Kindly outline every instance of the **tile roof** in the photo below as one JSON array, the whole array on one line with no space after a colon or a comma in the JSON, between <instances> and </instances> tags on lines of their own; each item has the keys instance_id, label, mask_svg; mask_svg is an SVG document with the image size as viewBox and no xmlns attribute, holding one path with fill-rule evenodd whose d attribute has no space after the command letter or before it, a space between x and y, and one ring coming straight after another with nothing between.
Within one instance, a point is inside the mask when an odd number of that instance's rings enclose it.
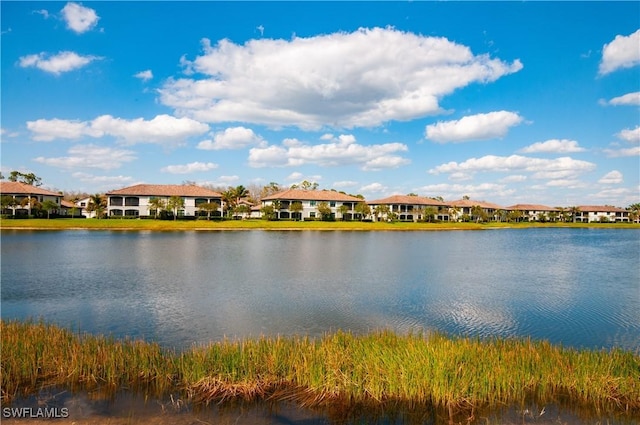
<instances>
[{"instance_id":1,"label":"tile roof","mask_svg":"<svg viewBox=\"0 0 640 425\"><path fill-rule=\"evenodd\" d=\"M550 207L544 205L528 204L517 204L504 208L507 210L518 210L523 211L521 210L532 211L559 211L559 209L558 208Z\"/></svg>"},{"instance_id":2,"label":"tile roof","mask_svg":"<svg viewBox=\"0 0 640 425\"><path fill-rule=\"evenodd\" d=\"M364 200L353 196L334 191L324 190L314 190L292 189L288 189L263 198L262 201L277 200L301 200L333 201L348 202L364 202Z\"/></svg>"},{"instance_id":3,"label":"tile roof","mask_svg":"<svg viewBox=\"0 0 640 425\"><path fill-rule=\"evenodd\" d=\"M177 196L200 197L223 197L220 193L209 189L193 185L162 185L141 184L111 191L106 194L107 196L114 195L121 195L125 196L129 195L146 196Z\"/></svg>"},{"instance_id":4,"label":"tile roof","mask_svg":"<svg viewBox=\"0 0 640 425\"><path fill-rule=\"evenodd\" d=\"M54 192L40 188L35 186L20 182L0 181L0 193L5 194L35 195L62 196L58 193Z\"/></svg>"},{"instance_id":5,"label":"tile roof","mask_svg":"<svg viewBox=\"0 0 640 425\"><path fill-rule=\"evenodd\" d=\"M441 206L445 206L449 204L435 199L424 197L419 196L403 195L393 195L386 198L371 201L367 201L368 204L377 205L394 205L398 204L411 205L420 205Z\"/></svg>"},{"instance_id":6,"label":"tile roof","mask_svg":"<svg viewBox=\"0 0 640 425\"><path fill-rule=\"evenodd\" d=\"M482 201L478 201L466 199L459 200L448 202L449 205L457 207L468 207L479 206L485 209L496 209L494 210L505 209L501 206L493 203Z\"/></svg>"},{"instance_id":7,"label":"tile roof","mask_svg":"<svg viewBox=\"0 0 640 425\"><path fill-rule=\"evenodd\" d=\"M603 206L583 205L578 206L580 212L628 212L625 209L612 206Z\"/></svg>"}]
</instances>

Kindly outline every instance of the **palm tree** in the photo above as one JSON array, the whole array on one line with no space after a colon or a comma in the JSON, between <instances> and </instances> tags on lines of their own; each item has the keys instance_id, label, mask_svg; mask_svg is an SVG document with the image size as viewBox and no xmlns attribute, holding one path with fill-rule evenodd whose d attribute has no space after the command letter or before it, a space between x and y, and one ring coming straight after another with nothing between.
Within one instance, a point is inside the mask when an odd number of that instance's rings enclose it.
<instances>
[{"instance_id":1,"label":"palm tree","mask_svg":"<svg viewBox=\"0 0 640 425\"><path fill-rule=\"evenodd\" d=\"M174 221L177 219L178 211L184 208L185 204L185 202L183 198L179 196L171 196L167 202L167 208L172 211Z\"/></svg>"},{"instance_id":2,"label":"palm tree","mask_svg":"<svg viewBox=\"0 0 640 425\"><path fill-rule=\"evenodd\" d=\"M58 208L58 204L55 202L51 200L47 200L42 203L42 209L44 209L47 213L47 219L51 218L50 217L50 212L53 210Z\"/></svg>"},{"instance_id":3,"label":"palm tree","mask_svg":"<svg viewBox=\"0 0 640 425\"><path fill-rule=\"evenodd\" d=\"M17 201L16 200L13 196L9 195L2 195L1 199L2 211L4 213L6 209L11 209L11 214L15 216L15 211L14 207L18 205Z\"/></svg>"},{"instance_id":4,"label":"palm tree","mask_svg":"<svg viewBox=\"0 0 640 425\"><path fill-rule=\"evenodd\" d=\"M572 218L572 222L575 223L577 214L580 213L580 208L576 206L572 206L568 208L569 213L570 213Z\"/></svg>"},{"instance_id":5,"label":"palm tree","mask_svg":"<svg viewBox=\"0 0 640 425\"><path fill-rule=\"evenodd\" d=\"M94 212L95 216L100 219L106 207L106 199L100 194L95 194L90 196L89 202L87 206L87 211Z\"/></svg>"},{"instance_id":6,"label":"palm tree","mask_svg":"<svg viewBox=\"0 0 640 425\"><path fill-rule=\"evenodd\" d=\"M155 219L157 219L160 212L162 210L166 207L165 201L162 198L154 197L149 200L149 204L148 207L150 212L155 210Z\"/></svg>"},{"instance_id":7,"label":"palm tree","mask_svg":"<svg viewBox=\"0 0 640 425\"><path fill-rule=\"evenodd\" d=\"M276 199L277 200L273 200L271 205L272 205L274 211L275 219L278 220L280 219L280 211L282 207L281 201Z\"/></svg>"},{"instance_id":8,"label":"palm tree","mask_svg":"<svg viewBox=\"0 0 640 425\"><path fill-rule=\"evenodd\" d=\"M481 206L477 205L475 205L471 207L471 211L472 219L475 218L476 222L479 222L482 218L483 214L483 210Z\"/></svg>"},{"instance_id":9,"label":"palm tree","mask_svg":"<svg viewBox=\"0 0 640 425\"><path fill-rule=\"evenodd\" d=\"M374 215L376 220L379 220L380 216L384 216L385 218L389 218L388 216L390 212L390 210L389 205L377 205L374 209Z\"/></svg>"},{"instance_id":10,"label":"palm tree","mask_svg":"<svg viewBox=\"0 0 640 425\"><path fill-rule=\"evenodd\" d=\"M371 209L368 204L364 202L361 202L357 203L354 209L355 213L360 215L360 219L363 220L367 218L371 213Z\"/></svg>"},{"instance_id":11,"label":"palm tree","mask_svg":"<svg viewBox=\"0 0 640 425\"><path fill-rule=\"evenodd\" d=\"M640 203L635 203L630 205L627 209L629 210L629 219L633 222L639 222L640 220Z\"/></svg>"},{"instance_id":12,"label":"palm tree","mask_svg":"<svg viewBox=\"0 0 640 425\"><path fill-rule=\"evenodd\" d=\"M460 209L459 208L455 206L451 206L450 208L449 206L448 212L450 217L450 221L458 222L458 214L460 213Z\"/></svg>"}]
</instances>

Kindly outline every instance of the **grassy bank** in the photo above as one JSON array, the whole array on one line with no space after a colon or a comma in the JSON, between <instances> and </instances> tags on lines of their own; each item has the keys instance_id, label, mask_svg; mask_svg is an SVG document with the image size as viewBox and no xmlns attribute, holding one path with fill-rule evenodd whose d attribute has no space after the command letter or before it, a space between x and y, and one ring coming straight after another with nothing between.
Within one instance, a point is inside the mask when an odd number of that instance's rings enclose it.
<instances>
[{"instance_id":1,"label":"grassy bank","mask_svg":"<svg viewBox=\"0 0 640 425\"><path fill-rule=\"evenodd\" d=\"M145 219L18 219L1 219L0 224L0 229L45 229L56 230L79 229L112 230L144 230L167 231L197 230L201 231L212 230L249 230L253 229L272 230L352 230L357 231L372 230L475 230L493 228L561 227L620 228L633 228L640 229L640 224L626 223L501 223L492 222L484 224L474 223L451 223L447 222L433 223L393 222L327 221L269 221L257 219L212 221L202 220L184 220L170 221Z\"/></svg>"},{"instance_id":2,"label":"grassy bank","mask_svg":"<svg viewBox=\"0 0 640 425\"><path fill-rule=\"evenodd\" d=\"M359 403L392 401L426 403L448 408L493 407L517 404L533 398L544 403L564 399L568 404L606 411L640 413L640 354L620 350L604 351L579 351L527 340L482 340L429 335L398 335L387 331L360 336L339 332L320 338L265 338L240 341L223 341L177 353L143 341L123 340L77 333L48 324L1 321L0 329L2 341L2 398L5 403L17 396L34 393L44 386L57 386L113 394L116 390L130 389L156 395L179 392L194 402L263 398L295 400L310 406L336 402Z\"/></svg>"}]
</instances>

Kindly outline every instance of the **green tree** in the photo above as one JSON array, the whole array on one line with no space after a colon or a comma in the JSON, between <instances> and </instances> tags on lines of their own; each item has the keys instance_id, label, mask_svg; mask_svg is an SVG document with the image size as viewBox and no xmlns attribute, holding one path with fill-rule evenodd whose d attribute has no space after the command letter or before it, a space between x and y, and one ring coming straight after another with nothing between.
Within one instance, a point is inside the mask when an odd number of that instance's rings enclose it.
<instances>
[{"instance_id":1,"label":"green tree","mask_svg":"<svg viewBox=\"0 0 640 425\"><path fill-rule=\"evenodd\" d=\"M165 200L161 198L157 197L154 197L149 200L149 202L148 206L149 212L154 211L154 215L155 219L157 219L161 211L165 209L166 205Z\"/></svg>"},{"instance_id":2,"label":"green tree","mask_svg":"<svg viewBox=\"0 0 640 425\"><path fill-rule=\"evenodd\" d=\"M581 212L579 207L575 206L572 206L568 208L568 209L572 222L575 223L577 215Z\"/></svg>"},{"instance_id":3,"label":"green tree","mask_svg":"<svg viewBox=\"0 0 640 425\"><path fill-rule=\"evenodd\" d=\"M476 220L474 221L479 222L482 220L483 216L483 211L482 207L478 205L475 205L471 207L471 214L472 220Z\"/></svg>"},{"instance_id":4,"label":"green tree","mask_svg":"<svg viewBox=\"0 0 640 425\"><path fill-rule=\"evenodd\" d=\"M390 218L388 216L390 212L390 208L389 205L376 205L376 206L373 211L376 220L379 220L381 216L383 216L388 219Z\"/></svg>"},{"instance_id":5,"label":"green tree","mask_svg":"<svg viewBox=\"0 0 640 425\"><path fill-rule=\"evenodd\" d=\"M260 194L262 198L272 195L281 191L280 186L275 182L271 182L267 185L263 186L263 187Z\"/></svg>"},{"instance_id":6,"label":"green tree","mask_svg":"<svg viewBox=\"0 0 640 425\"><path fill-rule=\"evenodd\" d=\"M37 198L33 197L28 199L28 197L21 200L20 204L21 208L28 207L28 212L29 216L37 214L37 212L41 210L41 205Z\"/></svg>"},{"instance_id":7,"label":"green tree","mask_svg":"<svg viewBox=\"0 0 640 425\"><path fill-rule=\"evenodd\" d=\"M322 220L330 220L332 212L329 203L325 201L321 201L323 202L318 203L317 208L318 212L320 215Z\"/></svg>"},{"instance_id":8,"label":"green tree","mask_svg":"<svg viewBox=\"0 0 640 425\"><path fill-rule=\"evenodd\" d=\"M269 204L268 205L264 205L261 209L262 217L267 220L275 220L275 211L273 205Z\"/></svg>"},{"instance_id":9,"label":"green tree","mask_svg":"<svg viewBox=\"0 0 640 425\"><path fill-rule=\"evenodd\" d=\"M95 194L90 196L88 204L86 208L88 212L94 212L96 218L100 219L101 218L106 207L106 198L100 194Z\"/></svg>"},{"instance_id":10,"label":"green tree","mask_svg":"<svg viewBox=\"0 0 640 425\"><path fill-rule=\"evenodd\" d=\"M345 220L346 215L350 210L349 206L345 205L346 204L341 204L337 209L337 210L340 214L341 218L341 220Z\"/></svg>"},{"instance_id":11,"label":"green tree","mask_svg":"<svg viewBox=\"0 0 640 425\"><path fill-rule=\"evenodd\" d=\"M364 202L360 202L356 204L354 208L354 212L359 215L361 220L365 220L371 213L371 209L369 205Z\"/></svg>"},{"instance_id":12,"label":"green tree","mask_svg":"<svg viewBox=\"0 0 640 425\"><path fill-rule=\"evenodd\" d=\"M174 195L169 198L166 205L167 209L171 211L172 212L174 221L177 220L178 211L184 209L185 203L184 199L182 197Z\"/></svg>"},{"instance_id":13,"label":"green tree","mask_svg":"<svg viewBox=\"0 0 640 425\"><path fill-rule=\"evenodd\" d=\"M51 200L47 200L42 203L42 209L46 211L47 213L47 219L50 219L50 215L51 211L56 209L60 206L57 203Z\"/></svg>"},{"instance_id":14,"label":"green tree","mask_svg":"<svg viewBox=\"0 0 640 425\"><path fill-rule=\"evenodd\" d=\"M214 214L220 210L220 204L216 202L209 202L207 203L203 203L198 205L198 209L207 213L207 220L210 220L211 214L214 213Z\"/></svg>"},{"instance_id":15,"label":"green tree","mask_svg":"<svg viewBox=\"0 0 640 425\"><path fill-rule=\"evenodd\" d=\"M243 204L238 205L236 208L236 212L242 215L242 218L246 218L251 212L251 207L248 205L243 203Z\"/></svg>"},{"instance_id":16,"label":"green tree","mask_svg":"<svg viewBox=\"0 0 640 425\"><path fill-rule=\"evenodd\" d=\"M301 219L301 214L303 210L303 206L301 201L295 201L290 205L289 209L294 217L294 219Z\"/></svg>"},{"instance_id":17,"label":"green tree","mask_svg":"<svg viewBox=\"0 0 640 425\"><path fill-rule=\"evenodd\" d=\"M11 171L8 180L14 182L20 182L28 184L34 186L41 186L42 182L41 178L37 176L33 173L24 173L17 171Z\"/></svg>"},{"instance_id":18,"label":"green tree","mask_svg":"<svg viewBox=\"0 0 640 425\"><path fill-rule=\"evenodd\" d=\"M15 214L15 212L14 207L18 205L18 203L14 197L10 195L2 195L1 198L1 206L3 214L5 210L10 209L11 209L11 214Z\"/></svg>"},{"instance_id":19,"label":"green tree","mask_svg":"<svg viewBox=\"0 0 640 425\"><path fill-rule=\"evenodd\" d=\"M460 210L458 207L454 206L453 206L448 209L449 216L451 221L457 222L458 220L458 216L460 212Z\"/></svg>"},{"instance_id":20,"label":"green tree","mask_svg":"<svg viewBox=\"0 0 640 425\"><path fill-rule=\"evenodd\" d=\"M437 215L437 211L434 207L430 206L428 207L426 207L424 213L426 221L431 222L434 220L436 215Z\"/></svg>"},{"instance_id":21,"label":"green tree","mask_svg":"<svg viewBox=\"0 0 640 425\"><path fill-rule=\"evenodd\" d=\"M629 212L629 219L633 222L639 222L640 220L640 203L635 203L630 205L627 209Z\"/></svg>"},{"instance_id":22,"label":"green tree","mask_svg":"<svg viewBox=\"0 0 640 425\"><path fill-rule=\"evenodd\" d=\"M275 220L279 220L280 218L280 212L282 208L282 204L280 200L276 199L271 202L271 204L273 208L274 218Z\"/></svg>"}]
</instances>

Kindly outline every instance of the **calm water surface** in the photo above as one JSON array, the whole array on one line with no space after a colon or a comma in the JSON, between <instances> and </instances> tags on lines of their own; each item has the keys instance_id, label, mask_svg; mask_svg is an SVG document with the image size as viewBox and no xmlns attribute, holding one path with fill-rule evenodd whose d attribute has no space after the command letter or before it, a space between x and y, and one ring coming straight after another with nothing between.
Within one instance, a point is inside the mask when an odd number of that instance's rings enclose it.
<instances>
[{"instance_id":1,"label":"calm water surface","mask_svg":"<svg viewBox=\"0 0 640 425\"><path fill-rule=\"evenodd\" d=\"M437 330L456 335L493 336L528 336L576 347L620 347L637 350L640 346L640 229L502 229L481 231L408 232L273 231L181 232L47 231L1 231L1 314L3 318L40 318L67 327L117 336L132 335L178 348L228 337L299 334L316 336L332 330L346 329L359 333L385 327L404 333L413 329Z\"/></svg>"}]
</instances>

